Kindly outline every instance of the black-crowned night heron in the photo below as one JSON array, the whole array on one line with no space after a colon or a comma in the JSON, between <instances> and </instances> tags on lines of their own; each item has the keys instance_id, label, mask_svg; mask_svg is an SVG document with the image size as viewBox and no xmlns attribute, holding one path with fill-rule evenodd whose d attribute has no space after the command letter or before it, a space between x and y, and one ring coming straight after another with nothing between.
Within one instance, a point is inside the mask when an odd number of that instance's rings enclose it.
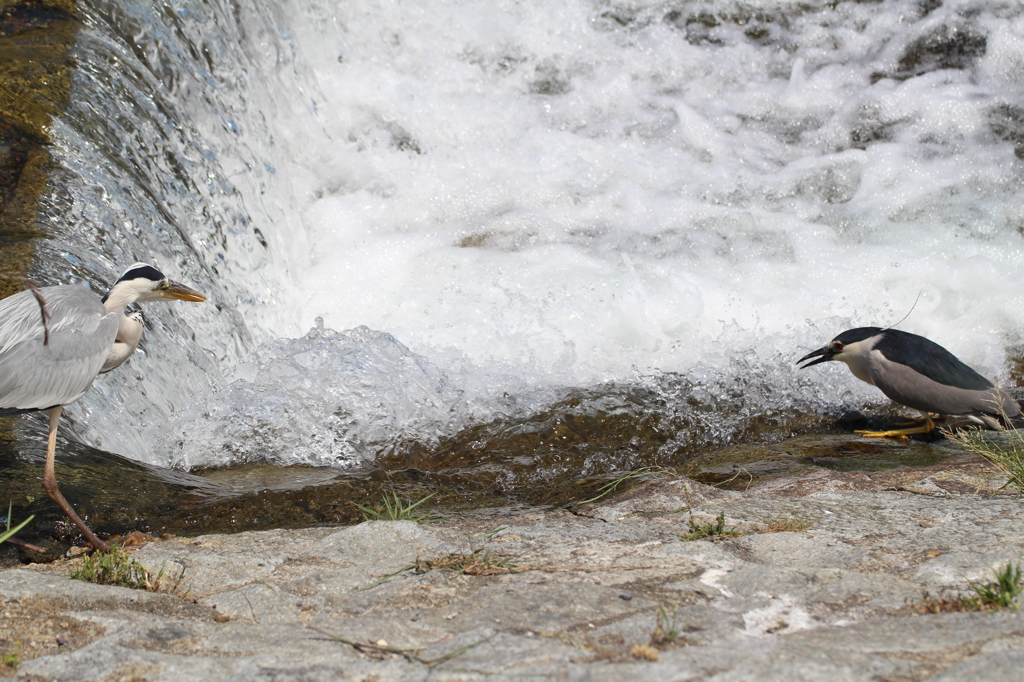
<instances>
[{"instance_id":1,"label":"black-crowned night heron","mask_svg":"<svg viewBox=\"0 0 1024 682\"><path fill-rule=\"evenodd\" d=\"M0 416L44 410L49 412L48 448L43 480L45 490L75 524L94 548L106 552L110 547L91 532L58 490L54 469L57 425L64 405L77 401L89 388L98 374L109 371L126 361L137 347L143 327L140 314L125 315L125 308L135 302L165 300L205 301L205 297L193 289L172 281L150 265L136 262L121 276L102 299L86 287L75 285L56 286L21 292L0 300Z\"/></svg>"},{"instance_id":2,"label":"black-crowned night heron","mask_svg":"<svg viewBox=\"0 0 1024 682\"><path fill-rule=\"evenodd\" d=\"M814 358L819 358L803 365L801 369L826 361L835 360L844 362L858 379L877 387L894 402L920 411L924 419L906 428L879 432L856 431L867 437L896 437L932 431L935 427L932 415L970 415L991 426L997 418L1013 419L1020 416L1020 406L1012 397L965 364L944 348L924 337L893 329L865 327L844 331L825 346L804 356L798 363Z\"/></svg>"}]
</instances>

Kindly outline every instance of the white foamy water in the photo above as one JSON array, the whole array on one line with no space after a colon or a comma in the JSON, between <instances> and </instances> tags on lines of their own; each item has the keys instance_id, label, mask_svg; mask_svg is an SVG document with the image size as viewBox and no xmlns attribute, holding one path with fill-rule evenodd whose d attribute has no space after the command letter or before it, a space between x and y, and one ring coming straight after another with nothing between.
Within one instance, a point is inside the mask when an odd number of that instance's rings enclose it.
<instances>
[{"instance_id":1,"label":"white foamy water","mask_svg":"<svg viewBox=\"0 0 1024 682\"><path fill-rule=\"evenodd\" d=\"M1019 66L1024 62L1024 19L989 12L963 20L966 5L943 6L924 18L917 3L795 5L788 3L710 4L508 3L451 3L421 11L360 2L337 8L338 43L321 46L315 69L327 139L303 142L293 157L308 182L300 207L312 249L312 265L301 277L303 323L318 315L337 330L361 324L388 331L428 357L452 352L479 370L505 366L531 382L589 383L630 377L633 370L684 372L721 347L740 354L770 338L779 351L798 353L851 325L894 323L921 298L904 327L939 339L991 373L1000 371L1003 348L1020 329L1022 200L1020 160L992 128L1001 108L1020 104ZM906 79L874 77L901 72L900 60L914 41L942 39L958 31L988 40L964 69L937 69Z\"/></svg>"},{"instance_id":2,"label":"white foamy water","mask_svg":"<svg viewBox=\"0 0 1024 682\"><path fill-rule=\"evenodd\" d=\"M268 58L267 39L246 44L257 61L247 78L288 82L291 90L269 87L259 129L230 133L217 147L252 150L251 219L274 248L263 261L223 254L218 284L260 341L270 341L236 374L232 359L219 361L230 381L215 392L192 385L190 405L170 426L152 426L158 444L119 450L151 461L189 466L252 459L339 465L372 457L390 423L402 439L431 438L503 412L511 395L526 412L562 389L611 382L644 384L664 374L691 376L715 386L735 385L737 367L756 367L745 390L753 412L878 402L882 397L835 365L797 372L792 361L848 327L896 323L918 302L900 328L933 338L988 376L1007 378L1006 349L1018 346L1024 323L1024 169L1013 144L1024 150L1024 13L1015 4L891 2L886 3L456 2L291 4L280 11L278 42L292 52ZM331 330L371 329L394 338L344 333L344 348L394 360L395 376L369 391L351 390L335 356L296 374L272 369L320 341L302 336L320 315ZM386 405L403 385L424 386L425 376L445 391ZM213 349L215 327L190 311L196 344ZM126 442L94 431L90 438L113 449ZM256 281L264 293L247 299L237 292ZM330 417L373 412L376 404L385 418ZM419 380L402 373L416 364ZM244 171L228 177L240 187Z\"/></svg>"}]
</instances>

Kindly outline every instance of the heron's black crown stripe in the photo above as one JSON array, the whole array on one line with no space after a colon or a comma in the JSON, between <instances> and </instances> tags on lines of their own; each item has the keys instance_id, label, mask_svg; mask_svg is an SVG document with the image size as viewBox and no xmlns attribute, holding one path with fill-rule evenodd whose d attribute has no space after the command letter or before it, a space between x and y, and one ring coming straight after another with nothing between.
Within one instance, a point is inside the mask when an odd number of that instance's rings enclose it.
<instances>
[{"instance_id":1,"label":"heron's black crown stripe","mask_svg":"<svg viewBox=\"0 0 1024 682\"><path fill-rule=\"evenodd\" d=\"M162 281L165 277L165 275L150 265L143 264L132 268L125 272L115 283L142 278L157 282Z\"/></svg>"},{"instance_id":2,"label":"heron's black crown stripe","mask_svg":"<svg viewBox=\"0 0 1024 682\"><path fill-rule=\"evenodd\" d=\"M861 341L879 334L884 329L876 327L865 327L861 328L856 328L845 331L838 335L833 341L837 341L846 346Z\"/></svg>"},{"instance_id":3,"label":"heron's black crown stripe","mask_svg":"<svg viewBox=\"0 0 1024 682\"><path fill-rule=\"evenodd\" d=\"M974 370L966 365L944 348L924 337L899 330L888 329L884 331L883 336L873 347L890 361L905 365L936 382L945 385L968 390L986 391L993 388L993 384Z\"/></svg>"}]
</instances>

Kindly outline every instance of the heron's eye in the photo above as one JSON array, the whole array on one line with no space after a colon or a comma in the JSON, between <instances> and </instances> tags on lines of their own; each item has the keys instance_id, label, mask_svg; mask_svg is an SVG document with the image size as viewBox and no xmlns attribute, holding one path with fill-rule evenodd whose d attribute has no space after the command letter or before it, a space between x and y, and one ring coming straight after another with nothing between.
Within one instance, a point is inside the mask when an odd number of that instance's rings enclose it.
<instances>
[{"instance_id":1,"label":"heron's eye","mask_svg":"<svg viewBox=\"0 0 1024 682\"><path fill-rule=\"evenodd\" d=\"M834 341L831 345L833 351L838 352L842 351L843 347L843 343L836 341Z\"/></svg>"},{"instance_id":2,"label":"heron's eye","mask_svg":"<svg viewBox=\"0 0 1024 682\"><path fill-rule=\"evenodd\" d=\"M165 279L160 282L158 286L158 289L167 289L169 286L169 281Z\"/></svg>"}]
</instances>

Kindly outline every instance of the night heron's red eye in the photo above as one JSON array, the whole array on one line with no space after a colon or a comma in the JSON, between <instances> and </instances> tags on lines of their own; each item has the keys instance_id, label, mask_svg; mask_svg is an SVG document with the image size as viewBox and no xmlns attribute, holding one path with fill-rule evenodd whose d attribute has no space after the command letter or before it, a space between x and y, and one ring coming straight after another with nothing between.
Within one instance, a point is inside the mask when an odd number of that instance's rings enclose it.
<instances>
[{"instance_id":1,"label":"night heron's red eye","mask_svg":"<svg viewBox=\"0 0 1024 682\"><path fill-rule=\"evenodd\" d=\"M832 349L837 352L842 351L844 345L840 342L836 341L832 343Z\"/></svg>"}]
</instances>

